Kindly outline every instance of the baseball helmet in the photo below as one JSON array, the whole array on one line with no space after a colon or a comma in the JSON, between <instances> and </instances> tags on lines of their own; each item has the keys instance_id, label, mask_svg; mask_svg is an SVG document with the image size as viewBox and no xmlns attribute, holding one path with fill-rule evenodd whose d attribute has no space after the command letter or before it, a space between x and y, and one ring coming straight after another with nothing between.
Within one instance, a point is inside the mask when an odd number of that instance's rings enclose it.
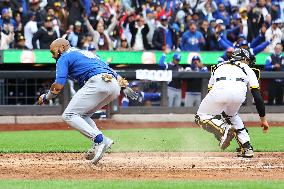
<instances>
[{"instance_id":1,"label":"baseball helmet","mask_svg":"<svg viewBox=\"0 0 284 189\"><path fill-rule=\"evenodd\" d=\"M138 81L133 81L128 85L131 87L137 87L139 85Z\"/></svg>"},{"instance_id":2,"label":"baseball helmet","mask_svg":"<svg viewBox=\"0 0 284 189\"><path fill-rule=\"evenodd\" d=\"M248 44L247 40L244 40L240 42L240 46L248 46Z\"/></svg>"},{"instance_id":3,"label":"baseball helmet","mask_svg":"<svg viewBox=\"0 0 284 189\"><path fill-rule=\"evenodd\" d=\"M196 55L192 57L192 64L195 60L199 60L200 62L200 57Z\"/></svg>"},{"instance_id":4,"label":"baseball helmet","mask_svg":"<svg viewBox=\"0 0 284 189\"><path fill-rule=\"evenodd\" d=\"M233 53L232 56L235 60L245 60L249 62L249 66L253 66L254 65L256 60L254 55L249 51L245 49L241 48L236 48Z\"/></svg>"},{"instance_id":5,"label":"baseball helmet","mask_svg":"<svg viewBox=\"0 0 284 189\"><path fill-rule=\"evenodd\" d=\"M181 59L181 55L179 53L175 53L173 56L173 60L174 59L178 61L182 60Z\"/></svg>"},{"instance_id":6,"label":"baseball helmet","mask_svg":"<svg viewBox=\"0 0 284 189\"><path fill-rule=\"evenodd\" d=\"M89 50L87 51L91 51L96 50L96 48L94 44L91 43L89 44L87 49Z\"/></svg>"}]
</instances>

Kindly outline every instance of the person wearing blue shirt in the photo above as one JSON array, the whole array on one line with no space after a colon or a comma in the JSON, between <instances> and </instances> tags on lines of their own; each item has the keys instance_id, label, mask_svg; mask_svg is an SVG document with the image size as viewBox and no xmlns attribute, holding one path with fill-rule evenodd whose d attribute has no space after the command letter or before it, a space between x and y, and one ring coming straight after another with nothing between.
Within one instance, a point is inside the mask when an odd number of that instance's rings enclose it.
<instances>
[{"instance_id":1,"label":"person wearing blue shirt","mask_svg":"<svg viewBox=\"0 0 284 189\"><path fill-rule=\"evenodd\" d=\"M56 60L56 78L48 93L41 95L38 100L38 104L41 105L45 102L54 98L58 95L63 88L68 78L72 78L78 81L79 85L81 87L73 97L62 115L63 120L72 127L80 131L84 135L93 141L93 146L86 155L86 159L91 160L94 165L101 159L105 152L109 149L113 142L110 138L103 136L102 132L97 127L95 123L91 118L94 112L101 108L116 98L117 98L120 93L121 87L124 87L123 92L131 98L136 96L132 90L128 87L126 82L104 62L91 52L71 47L69 41L63 38L58 38L51 43L50 48L50 52L52 53L52 57Z\"/></svg>"},{"instance_id":2,"label":"person wearing blue shirt","mask_svg":"<svg viewBox=\"0 0 284 189\"><path fill-rule=\"evenodd\" d=\"M13 26L14 30L16 29L16 22L12 17L11 19L11 14L8 8L3 8L1 12L0 23L0 28L3 28L4 24L7 24Z\"/></svg>"},{"instance_id":3,"label":"person wearing blue shirt","mask_svg":"<svg viewBox=\"0 0 284 189\"><path fill-rule=\"evenodd\" d=\"M270 41L265 40L267 41L261 42L265 39L264 34L260 33L256 38L255 37L251 43L249 43L244 37L240 37L243 35L239 35L239 37L238 43L237 44L233 44L232 42L225 38L224 39L224 35L220 36L218 40L219 40L219 45L224 48L235 47L233 46L239 45L240 47L250 51L253 55L256 55L264 50L270 43Z\"/></svg>"},{"instance_id":4,"label":"person wearing blue shirt","mask_svg":"<svg viewBox=\"0 0 284 189\"><path fill-rule=\"evenodd\" d=\"M182 35L181 44L181 50L184 51L193 51L195 52L200 51L201 47L205 44L205 41L201 32L197 31L196 23L194 21L190 21L189 24L189 30L188 30Z\"/></svg>"},{"instance_id":5,"label":"person wearing blue shirt","mask_svg":"<svg viewBox=\"0 0 284 189\"><path fill-rule=\"evenodd\" d=\"M234 48L232 47L228 47L230 48L227 48L225 53L221 56L218 58L218 63L219 63L230 60L232 57L233 51L234 53Z\"/></svg>"}]
</instances>

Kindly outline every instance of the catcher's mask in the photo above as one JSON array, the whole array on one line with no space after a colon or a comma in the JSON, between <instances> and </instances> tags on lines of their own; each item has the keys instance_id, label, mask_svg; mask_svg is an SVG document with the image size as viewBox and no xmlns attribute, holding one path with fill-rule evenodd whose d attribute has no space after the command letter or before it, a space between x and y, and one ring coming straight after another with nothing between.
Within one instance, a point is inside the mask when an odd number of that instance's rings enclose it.
<instances>
[{"instance_id":1,"label":"catcher's mask","mask_svg":"<svg viewBox=\"0 0 284 189\"><path fill-rule=\"evenodd\" d=\"M253 67L255 64L255 60L256 62L255 56L249 51L245 49L241 48L236 48L233 53L232 56L235 59L233 60L240 61L244 60L246 61L250 64L247 64L251 67Z\"/></svg>"}]
</instances>

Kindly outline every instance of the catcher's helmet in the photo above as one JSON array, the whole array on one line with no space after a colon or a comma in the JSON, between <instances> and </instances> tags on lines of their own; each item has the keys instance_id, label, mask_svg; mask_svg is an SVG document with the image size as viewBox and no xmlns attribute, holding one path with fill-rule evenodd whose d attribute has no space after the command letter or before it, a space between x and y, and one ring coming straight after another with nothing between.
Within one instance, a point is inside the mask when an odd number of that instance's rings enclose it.
<instances>
[{"instance_id":1,"label":"catcher's helmet","mask_svg":"<svg viewBox=\"0 0 284 189\"><path fill-rule=\"evenodd\" d=\"M249 62L249 66L253 66L255 64L255 60L256 60L254 55L248 50L241 48L236 48L233 53L232 56L234 59L235 60L242 61L240 60L245 60Z\"/></svg>"}]
</instances>

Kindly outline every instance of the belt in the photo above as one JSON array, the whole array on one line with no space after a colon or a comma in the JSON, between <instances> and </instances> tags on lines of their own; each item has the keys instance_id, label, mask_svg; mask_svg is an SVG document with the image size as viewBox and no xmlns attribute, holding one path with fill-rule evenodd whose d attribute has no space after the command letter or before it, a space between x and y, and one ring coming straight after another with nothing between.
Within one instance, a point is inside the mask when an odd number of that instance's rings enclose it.
<instances>
[{"instance_id":1,"label":"belt","mask_svg":"<svg viewBox=\"0 0 284 189\"><path fill-rule=\"evenodd\" d=\"M226 77L219 77L221 78L216 78L216 82L223 80L231 80L226 78ZM242 78L237 78L234 80L243 82L246 81Z\"/></svg>"},{"instance_id":2,"label":"belt","mask_svg":"<svg viewBox=\"0 0 284 189\"><path fill-rule=\"evenodd\" d=\"M86 83L91 77L102 74L106 74L110 75L114 78L116 79L116 77L114 73L110 73L106 72L104 73L100 73L94 74L93 72L89 72L84 80L84 83Z\"/></svg>"}]
</instances>

